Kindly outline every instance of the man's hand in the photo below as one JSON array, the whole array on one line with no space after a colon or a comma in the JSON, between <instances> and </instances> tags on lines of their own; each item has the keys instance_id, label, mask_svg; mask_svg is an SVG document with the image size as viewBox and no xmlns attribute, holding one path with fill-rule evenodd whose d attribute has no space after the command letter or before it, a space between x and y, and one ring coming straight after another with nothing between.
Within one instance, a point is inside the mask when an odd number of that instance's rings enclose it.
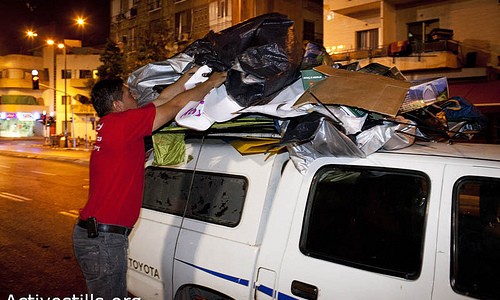
<instances>
[{"instance_id":1,"label":"man's hand","mask_svg":"<svg viewBox=\"0 0 500 300\"><path fill-rule=\"evenodd\" d=\"M216 88L223 84L226 80L227 76L227 72L214 72L209 78L207 81L207 82L212 88Z\"/></svg>"},{"instance_id":2,"label":"man's hand","mask_svg":"<svg viewBox=\"0 0 500 300\"><path fill-rule=\"evenodd\" d=\"M166 88L154 102L156 106L156 114L153 126L153 131L159 128L168 122L175 118L176 114L190 101L200 101L214 88L216 88L223 84L226 80L227 72L215 72L205 81L198 84L191 89L183 91L182 92L172 86ZM175 84L176 86L181 78L186 81L191 76L187 73L191 73L196 70L191 69L191 70L184 74Z\"/></svg>"}]
</instances>

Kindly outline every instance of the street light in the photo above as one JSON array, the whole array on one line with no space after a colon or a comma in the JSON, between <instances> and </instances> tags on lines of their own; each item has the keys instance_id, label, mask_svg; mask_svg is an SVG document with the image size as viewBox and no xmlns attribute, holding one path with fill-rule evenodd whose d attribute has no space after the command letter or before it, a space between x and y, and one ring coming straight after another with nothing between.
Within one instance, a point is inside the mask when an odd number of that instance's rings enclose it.
<instances>
[{"instance_id":1,"label":"street light","mask_svg":"<svg viewBox=\"0 0 500 300\"><path fill-rule=\"evenodd\" d=\"M81 30L81 33L82 47L83 45L84 29L86 22L84 18L83 17L79 17L75 20L77 27L78 25L79 30Z\"/></svg>"},{"instance_id":2,"label":"street light","mask_svg":"<svg viewBox=\"0 0 500 300\"><path fill-rule=\"evenodd\" d=\"M30 43L30 48L33 48L33 42L34 40L38 35L35 31L31 30L27 30L26 33L26 37L29 39Z\"/></svg>"},{"instance_id":3,"label":"street light","mask_svg":"<svg viewBox=\"0 0 500 300\"><path fill-rule=\"evenodd\" d=\"M26 32L26 36L30 38L33 38L38 36L39 35L35 32L31 30L27 30Z\"/></svg>"}]
</instances>

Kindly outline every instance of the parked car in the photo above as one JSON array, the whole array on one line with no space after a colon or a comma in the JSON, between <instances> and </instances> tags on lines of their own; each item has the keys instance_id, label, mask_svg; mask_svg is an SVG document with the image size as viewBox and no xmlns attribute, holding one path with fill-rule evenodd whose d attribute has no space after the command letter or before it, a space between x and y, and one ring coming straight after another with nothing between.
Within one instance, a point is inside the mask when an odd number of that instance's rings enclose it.
<instances>
[{"instance_id":1,"label":"parked car","mask_svg":"<svg viewBox=\"0 0 500 300\"><path fill-rule=\"evenodd\" d=\"M143 299L403 299L500 299L500 228L499 217L500 187L500 145L418 143L401 150L374 153L365 158L322 157L313 161L304 173L299 172L287 153L242 155L224 138L188 138L186 142L187 163L174 166L152 166L151 159L147 165L143 207L139 221L131 236L129 255L128 287L131 293Z\"/></svg>"}]
</instances>

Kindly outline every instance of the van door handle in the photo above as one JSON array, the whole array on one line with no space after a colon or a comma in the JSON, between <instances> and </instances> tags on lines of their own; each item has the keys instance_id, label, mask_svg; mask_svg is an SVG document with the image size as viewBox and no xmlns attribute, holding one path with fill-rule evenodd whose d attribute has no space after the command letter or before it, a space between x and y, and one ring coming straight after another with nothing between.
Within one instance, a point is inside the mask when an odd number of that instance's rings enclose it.
<instances>
[{"instance_id":1,"label":"van door handle","mask_svg":"<svg viewBox=\"0 0 500 300\"><path fill-rule=\"evenodd\" d=\"M302 282L294 280L291 285L291 290L294 295L303 298L310 300L316 300L318 295L318 288L315 286Z\"/></svg>"}]
</instances>

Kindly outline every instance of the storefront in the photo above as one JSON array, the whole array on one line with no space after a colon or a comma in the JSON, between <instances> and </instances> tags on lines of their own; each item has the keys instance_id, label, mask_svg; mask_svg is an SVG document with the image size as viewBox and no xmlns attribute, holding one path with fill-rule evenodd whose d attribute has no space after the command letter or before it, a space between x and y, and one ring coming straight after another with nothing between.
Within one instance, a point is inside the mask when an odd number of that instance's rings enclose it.
<instances>
[{"instance_id":1,"label":"storefront","mask_svg":"<svg viewBox=\"0 0 500 300\"><path fill-rule=\"evenodd\" d=\"M36 120L40 118L40 114L37 113L33 114L29 113L13 112L0 112L0 137L24 137L39 136L43 136L43 125ZM40 134L36 134L41 130Z\"/></svg>"},{"instance_id":2,"label":"storefront","mask_svg":"<svg viewBox=\"0 0 500 300\"><path fill-rule=\"evenodd\" d=\"M45 106L39 105L34 97L21 95L2 95L0 103L0 137L19 137L48 136L49 133L47 128L41 120L42 116L49 108Z\"/></svg>"}]
</instances>

